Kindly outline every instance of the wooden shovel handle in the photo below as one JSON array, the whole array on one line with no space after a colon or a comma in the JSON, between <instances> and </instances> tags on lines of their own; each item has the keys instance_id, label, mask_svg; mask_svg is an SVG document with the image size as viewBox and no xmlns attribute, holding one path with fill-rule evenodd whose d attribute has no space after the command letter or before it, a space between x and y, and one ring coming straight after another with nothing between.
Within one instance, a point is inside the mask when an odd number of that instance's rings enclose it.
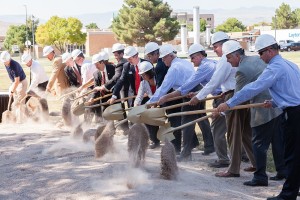
<instances>
[{"instance_id":1,"label":"wooden shovel handle","mask_svg":"<svg viewBox=\"0 0 300 200\"><path fill-rule=\"evenodd\" d=\"M11 104L12 98L12 94L9 98L9 100L7 109L9 112L9 109Z\"/></svg>"},{"instance_id":2,"label":"wooden shovel handle","mask_svg":"<svg viewBox=\"0 0 300 200\"><path fill-rule=\"evenodd\" d=\"M129 96L131 97L127 97L115 100L115 102L113 103L115 103L128 100L137 97L135 96ZM84 106L87 108L91 108L107 105L111 105L107 102L103 103L102 103L90 106Z\"/></svg>"},{"instance_id":3,"label":"wooden shovel handle","mask_svg":"<svg viewBox=\"0 0 300 200\"><path fill-rule=\"evenodd\" d=\"M93 90L90 91L85 93L73 99L70 100L73 101L88 95L94 92Z\"/></svg>"},{"instance_id":4,"label":"wooden shovel handle","mask_svg":"<svg viewBox=\"0 0 300 200\"><path fill-rule=\"evenodd\" d=\"M180 99L188 97L188 93L187 95L179 96L170 98L165 101L166 102L168 102ZM152 106L154 106L158 104L158 100L157 102L155 102L148 104L147 105L148 108Z\"/></svg>"},{"instance_id":5,"label":"wooden shovel handle","mask_svg":"<svg viewBox=\"0 0 300 200\"><path fill-rule=\"evenodd\" d=\"M171 117L187 115L200 114L210 112L215 112L218 110L216 109L207 109L205 110L198 110L192 111L180 112L167 115L167 117ZM256 103L252 104L240 105L230 108L229 110L235 110L249 108L259 107L263 107L264 105L264 103Z\"/></svg>"},{"instance_id":6,"label":"wooden shovel handle","mask_svg":"<svg viewBox=\"0 0 300 200\"><path fill-rule=\"evenodd\" d=\"M93 101L97 101L102 99L108 97L112 96L112 93L108 94L107 94L103 96L101 96L97 98L93 99Z\"/></svg>"},{"instance_id":7,"label":"wooden shovel handle","mask_svg":"<svg viewBox=\"0 0 300 200\"><path fill-rule=\"evenodd\" d=\"M177 104L165 107L162 108L166 110L175 108L184 106L189 105L189 102L185 102L183 103ZM222 95L216 95L218 96L214 96L206 98L205 98L199 101L201 102L209 100L216 99L222 97Z\"/></svg>"},{"instance_id":8,"label":"wooden shovel handle","mask_svg":"<svg viewBox=\"0 0 300 200\"><path fill-rule=\"evenodd\" d=\"M174 128L170 128L169 130L164 133L165 134L176 131L177 130L179 130L188 126L192 125L196 123L207 119L213 116L212 114L205 116L192 121L182 125Z\"/></svg>"}]
</instances>

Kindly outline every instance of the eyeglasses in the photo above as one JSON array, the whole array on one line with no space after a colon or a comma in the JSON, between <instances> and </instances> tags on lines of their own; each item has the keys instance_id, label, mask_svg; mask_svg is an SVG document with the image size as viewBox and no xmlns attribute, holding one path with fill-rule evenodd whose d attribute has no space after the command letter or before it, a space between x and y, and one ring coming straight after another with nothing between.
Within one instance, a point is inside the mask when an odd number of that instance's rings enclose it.
<instances>
[{"instance_id":1,"label":"eyeglasses","mask_svg":"<svg viewBox=\"0 0 300 200\"><path fill-rule=\"evenodd\" d=\"M257 53L261 56L262 56L264 52L268 51L270 48L268 48L266 49Z\"/></svg>"}]
</instances>

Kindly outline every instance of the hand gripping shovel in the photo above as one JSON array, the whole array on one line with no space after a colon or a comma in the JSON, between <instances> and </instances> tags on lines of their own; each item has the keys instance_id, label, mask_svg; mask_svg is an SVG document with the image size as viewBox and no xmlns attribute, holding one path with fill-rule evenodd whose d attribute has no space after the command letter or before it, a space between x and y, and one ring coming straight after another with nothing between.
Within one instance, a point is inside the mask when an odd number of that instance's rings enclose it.
<instances>
[{"instance_id":1,"label":"hand gripping shovel","mask_svg":"<svg viewBox=\"0 0 300 200\"><path fill-rule=\"evenodd\" d=\"M85 108L87 107L84 102L81 103L77 105L75 104L79 101L75 101L72 105L71 108L72 106L72 111L74 115L78 116L84 114ZM103 96L102 96L95 99L93 100L96 101L97 101L110 96L113 94L108 94Z\"/></svg>"},{"instance_id":2,"label":"hand gripping shovel","mask_svg":"<svg viewBox=\"0 0 300 200\"><path fill-rule=\"evenodd\" d=\"M114 104L109 106L104 110L104 111L102 115L104 119L109 120L120 120L124 119L124 113L126 109L123 106L122 108L122 104ZM85 108L92 108L107 105L109 105L109 103L107 102L103 103L102 103L90 106L85 106ZM119 99L116 100L115 103L128 100L129 99L135 98L137 96L129 96L131 97L127 97Z\"/></svg>"},{"instance_id":3,"label":"hand gripping shovel","mask_svg":"<svg viewBox=\"0 0 300 200\"><path fill-rule=\"evenodd\" d=\"M177 104L161 108L155 108L146 110L142 113L141 114L141 122L146 124L160 126L164 126L168 116L165 112L166 110L175 108L183 106L189 105L189 102L185 102L183 103ZM216 99L221 97L221 95L216 95L218 96L209 97L201 100L201 101L205 101L213 99ZM179 115L175 115L177 116L181 116L183 112Z\"/></svg>"}]
</instances>

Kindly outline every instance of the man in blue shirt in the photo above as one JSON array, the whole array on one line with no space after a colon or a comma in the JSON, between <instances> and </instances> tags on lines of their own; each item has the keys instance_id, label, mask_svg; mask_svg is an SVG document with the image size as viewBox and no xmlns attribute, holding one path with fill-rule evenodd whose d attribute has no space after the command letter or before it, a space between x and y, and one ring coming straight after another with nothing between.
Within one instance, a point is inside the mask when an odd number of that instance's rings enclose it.
<instances>
[{"instance_id":1,"label":"man in blue shirt","mask_svg":"<svg viewBox=\"0 0 300 200\"><path fill-rule=\"evenodd\" d=\"M11 58L10 54L6 51L4 51L1 53L0 60L3 64L4 63L6 69L8 73L9 77L12 82L11 86L9 88L9 96L13 96L15 102L18 102L25 97L27 88L27 83L26 76L23 70L23 69L19 63L12 59Z\"/></svg>"},{"instance_id":2,"label":"man in blue shirt","mask_svg":"<svg viewBox=\"0 0 300 200\"><path fill-rule=\"evenodd\" d=\"M268 64L267 68L261 74L256 81L248 84L225 103L221 104L217 107L218 112L223 112L252 98L268 88L272 98L272 100L266 102L266 106L271 107L272 105L281 108L285 113L284 140L285 143L284 148L285 148L284 155L288 172L287 173L287 178L279 195L275 197L268 198L268 200L278 200L285 199L292 200L296 199L299 191L300 177L300 129L299 125L300 119L300 71L297 65L289 61L282 58L279 54L279 46L273 36L267 34L263 34L256 39L255 48L259 54L261 59Z\"/></svg>"}]
</instances>

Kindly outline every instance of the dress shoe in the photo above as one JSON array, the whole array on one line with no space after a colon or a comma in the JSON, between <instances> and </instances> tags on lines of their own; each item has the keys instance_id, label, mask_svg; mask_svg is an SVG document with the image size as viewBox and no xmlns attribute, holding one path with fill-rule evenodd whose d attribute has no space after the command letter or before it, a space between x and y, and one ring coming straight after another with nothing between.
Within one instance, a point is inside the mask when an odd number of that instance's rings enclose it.
<instances>
[{"instance_id":1,"label":"dress shoe","mask_svg":"<svg viewBox=\"0 0 300 200\"><path fill-rule=\"evenodd\" d=\"M242 156L241 158L241 162L242 161L246 163L250 162L249 161L249 158L246 156Z\"/></svg>"},{"instance_id":2,"label":"dress shoe","mask_svg":"<svg viewBox=\"0 0 300 200\"><path fill-rule=\"evenodd\" d=\"M268 200L284 200L284 199L278 196L274 197L270 197L266 199Z\"/></svg>"},{"instance_id":3,"label":"dress shoe","mask_svg":"<svg viewBox=\"0 0 300 200\"><path fill-rule=\"evenodd\" d=\"M201 154L205 156L206 156L210 154L211 153L215 152L215 150L203 150L205 151Z\"/></svg>"},{"instance_id":4,"label":"dress shoe","mask_svg":"<svg viewBox=\"0 0 300 200\"><path fill-rule=\"evenodd\" d=\"M176 157L177 161L180 162L185 162L192 161L192 157L191 154L187 156L180 155Z\"/></svg>"},{"instance_id":5,"label":"dress shoe","mask_svg":"<svg viewBox=\"0 0 300 200\"><path fill-rule=\"evenodd\" d=\"M246 172L255 172L256 170L256 168L252 166L248 167L243 170Z\"/></svg>"},{"instance_id":6,"label":"dress shoe","mask_svg":"<svg viewBox=\"0 0 300 200\"><path fill-rule=\"evenodd\" d=\"M243 183L244 185L249 186L268 186L268 183L266 182L264 182L256 180L250 180L252 181L247 181Z\"/></svg>"},{"instance_id":7,"label":"dress shoe","mask_svg":"<svg viewBox=\"0 0 300 200\"><path fill-rule=\"evenodd\" d=\"M216 173L215 176L218 177L222 177L226 178L233 177L240 177L240 174L236 174L228 172L218 172L220 173Z\"/></svg>"},{"instance_id":8,"label":"dress shoe","mask_svg":"<svg viewBox=\"0 0 300 200\"><path fill-rule=\"evenodd\" d=\"M160 143L151 143L153 144L149 145L149 149L154 149L160 146Z\"/></svg>"},{"instance_id":9,"label":"dress shoe","mask_svg":"<svg viewBox=\"0 0 300 200\"><path fill-rule=\"evenodd\" d=\"M278 181L282 180L286 178L284 175L276 174L277 175L269 178L269 179L274 181Z\"/></svg>"},{"instance_id":10,"label":"dress shoe","mask_svg":"<svg viewBox=\"0 0 300 200\"><path fill-rule=\"evenodd\" d=\"M215 163L209 163L208 166L214 168L224 168L229 166L229 164L227 163L221 163L218 161L213 162Z\"/></svg>"}]
</instances>

